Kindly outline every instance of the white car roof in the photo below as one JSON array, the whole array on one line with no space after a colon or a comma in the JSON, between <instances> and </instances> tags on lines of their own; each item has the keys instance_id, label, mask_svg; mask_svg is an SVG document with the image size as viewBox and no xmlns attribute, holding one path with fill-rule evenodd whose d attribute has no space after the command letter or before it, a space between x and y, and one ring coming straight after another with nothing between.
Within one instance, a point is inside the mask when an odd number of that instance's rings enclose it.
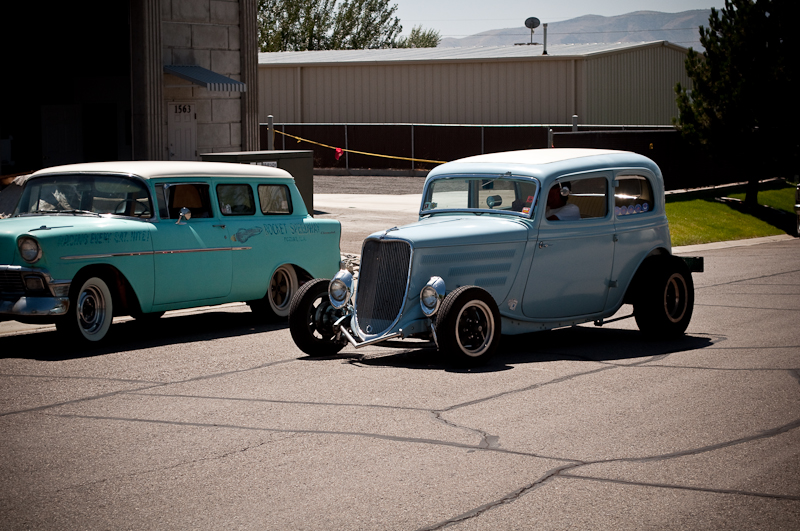
<instances>
[{"instance_id":1,"label":"white car roof","mask_svg":"<svg viewBox=\"0 0 800 531\"><path fill-rule=\"evenodd\" d=\"M452 161L462 163L498 163L521 164L530 164L534 165L554 163L572 159L609 154L621 154L626 153L621 151L600 149L568 148L554 148L550 149L534 149L494 153L472 156Z\"/></svg>"},{"instance_id":2,"label":"white car roof","mask_svg":"<svg viewBox=\"0 0 800 531\"><path fill-rule=\"evenodd\" d=\"M286 171L278 168L249 164L189 161L114 161L107 162L83 163L52 167L37 171L32 176L60 173L111 173L136 175L146 179L164 177L237 177L288 178L293 177Z\"/></svg>"},{"instance_id":3,"label":"white car roof","mask_svg":"<svg viewBox=\"0 0 800 531\"><path fill-rule=\"evenodd\" d=\"M428 175L427 181L445 175L480 173L509 173L519 176L527 176L541 179L543 184L566 175L588 171L618 168L644 168L655 174L657 181L662 182L661 172L656 164L649 158L632 152L602 149L576 148L545 148L493 153L462 158L436 167Z\"/></svg>"}]
</instances>

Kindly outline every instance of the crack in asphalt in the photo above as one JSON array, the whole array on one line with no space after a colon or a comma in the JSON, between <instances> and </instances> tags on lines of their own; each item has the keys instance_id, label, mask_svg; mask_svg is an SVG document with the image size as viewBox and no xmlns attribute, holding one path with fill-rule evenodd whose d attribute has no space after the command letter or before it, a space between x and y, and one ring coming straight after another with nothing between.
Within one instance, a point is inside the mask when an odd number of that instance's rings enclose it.
<instances>
[{"instance_id":1,"label":"crack in asphalt","mask_svg":"<svg viewBox=\"0 0 800 531\"><path fill-rule=\"evenodd\" d=\"M745 306L730 304L700 304L696 303L694 307L722 308L728 308L740 310L761 310L770 311L793 312L800 312L800 309L792 308L763 307L761 306Z\"/></svg>"},{"instance_id":2,"label":"crack in asphalt","mask_svg":"<svg viewBox=\"0 0 800 531\"><path fill-rule=\"evenodd\" d=\"M713 288L713 287L728 286L745 282L770 278L786 275L794 273L799 273L800 269L796 270L784 271L776 273L758 276L729 281L721 283L705 285L701 286L695 285L695 290Z\"/></svg>"},{"instance_id":3,"label":"crack in asphalt","mask_svg":"<svg viewBox=\"0 0 800 531\"><path fill-rule=\"evenodd\" d=\"M444 528L469 519L477 517L488 511L517 500L527 494L556 478L565 478L658 488L699 491L722 494L727 494L799 501L800 496L785 495L729 489L715 489L675 484L638 482L589 476L572 475L565 472L587 466L598 464L608 464L622 462L648 462L665 460L696 455L761 439L770 438L800 427L800 418L794 421L784 425L755 435L704 447L666 454L636 458L622 458L603 460L574 462L548 471L535 481L511 492L494 501L487 503L451 518L419 529L418 531L432 531Z\"/></svg>"},{"instance_id":4,"label":"crack in asphalt","mask_svg":"<svg viewBox=\"0 0 800 531\"><path fill-rule=\"evenodd\" d=\"M112 475L98 480L72 485L67 488L54 489L53 493L57 494L75 489L86 488L105 483L116 479L125 478L133 478L145 476L152 473L178 469L187 466L200 463L225 459L231 456L243 453L276 442L274 439L273 441L263 442L235 450L231 450L222 454L180 462L169 466L160 467L143 470L133 473Z\"/></svg>"},{"instance_id":5,"label":"crack in asphalt","mask_svg":"<svg viewBox=\"0 0 800 531\"><path fill-rule=\"evenodd\" d=\"M595 369L562 376L554 379L460 403L436 410L395 406L312 402L200 396L175 394L153 394L146 391L189 382L205 380L261 369L298 360L294 358L271 362L249 368L199 376L178 381L157 383L134 389L122 390L16 411L0 413L0 417L20 413L41 411L67 405L127 394L151 396L165 396L194 399L225 400L301 405L347 407L363 407L371 409L390 409L427 412L437 421L449 427L475 434L480 438L478 444L468 444L451 441L352 431L304 430L240 426L232 424L169 421L163 420L69 414L50 414L57 417L145 423L219 429L249 430L292 435L327 435L369 438L397 442L442 446L472 451L485 451L564 462L565 464L550 470L534 481L499 498L443 521L420 529L427 530L441 529L481 515L491 510L514 501L557 478L604 482L658 488L701 491L714 493L800 501L800 496L773 494L730 489L716 489L673 484L640 482L576 475L567 473L589 465L628 462L650 462L697 455L758 440L774 437L800 427L800 418L778 427L747 436L702 447L664 454L643 457L585 461L504 449L499 446L499 437L475 427L462 426L443 417L446 413L511 395L529 391L617 368L655 367L672 369L681 367L658 365L646 365L667 358L670 354L660 354L632 364L616 364L585 358L575 358L604 365ZM257 447L257 445L216 456L174 464L161 470L176 468L211 459L219 459ZM751 370L784 370L800 384L800 369L746 369ZM714 370L730 370L711 367L691 367L691 369ZM137 382L137 380L114 380ZM105 477L100 483L109 480Z\"/></svg>"},{"instance_id":6,"label":"crack in asphalt","mask_svg":"<svg viewBox=\"0 0 800 531\"><path fill-rule=\"evenodd\" d=\"M245 369L240 369L207 375L203 375L182 380L156 383L134 389L126 389L70 400L48 404L31 408L2 412L0 412L0 418L7 416L32 412L36 412L72 404L91 401L118 395L138 393L147 390L185 383L210 379L257 370L295 361L297 361L296 357L267 363ZM51 377L54 379L71 379L79 377ZM110 378L105 381L126 381ZM10 376L11 375L4 374L0 376Z\"/></svg>"},{"instance_id":7,"label":"crack in asphalt","mask_svg":"<svg viewBox=\"0 0 800 531\"><path fill-rule=\"evenodd\" d=\"M734 489L720 489L662 483L644 482L631 481L588 476L579 476L568 474L560 474L559 478L578 479L617 484L660 488L704 492L720 494L729 494L756 497L760 497L796 501L800 501L800 496L764 493Z\"/></svg>"},{"instance_id":8,"label":"crack in asphalt","mask_svg":"<svg viewBox=\"0 0 800 531\"><path fill-rule=\"evenodd\" d=\"M515 390L458 404L439 410L393 406L328 403L324 405L407 410L412 411L427 411L436 420L451 428L463 430L479 435L480 440L477 445L435 439L397 436L375 433L351 431L281 429L276 428L250 427L231 424L188 422L101 416L62 414L57 417L134 422L219 429L247 430L296 435L328 435L352 437L364 437L386 441L451 447L471 451L485 451L565 462L565 464L550 470L536 480L501 497L431 526L420 528L427 531L441 529L474 518L503 505L511 503L557 478L603 482L657 488L698 491L722 494L749 496L796 501L800 501L800 496L785 495L730 489L719 489L664 483L653 483L575 475L567 473L589 465L631 462L651 462L693 456L755 441L774 437L800 427L800 418L786 424L751 435L711 445L658 455L637 457L586 461L504 449L499 446L499 437L474 427L462 426L443 417L447 412L488 401L516 392L521 392L616 368L633 367L650 363L656 358L662 359L668 355L658 355L631 365L607 365L598 369L568 375ZM318 402L300 402L242 398L200 397L189 395L154 395L137 390L129 393L150 396L169 396L196 399L230 400L307 405L322 405ZM800 384L800 369L783 370ZM174 468L200 461L193 460L168 467ZM223 459L232 452L212 458ZM249 450L246 448L233 453Z\"/></svg>"},{"instance_id":9,"label":"crack in asphalt","mask_svg":"<svg viewBox=\"0 0 800 531\"><path fill-rule=\"evenodd\" d=\"M225 429L277 433L308 435L330 435L367 438L397 442L432 445L472 450L492 451L505 454L572 462L574 460L559 458L552 458L531 453L500 448L486 448L478 445L426 438L408 437L375 433L352 431L322 430L311 430L244 426L232 424L177 421L123 417L70 414L49 414L54 417L94 420L126 422L189 427Z\"/></svg>"},{"instance_id":10,"label":"crack in asphalt","mask_svg":"<svg viewBox=\"0 0 800 531\"><path fill-rule=\"evenodd\" d=\"M774 437L800 427L800 418L784 425L752 435L703 447L658 455L633 458L620 458L604 460L574 462L549 471L532 483L509 493L498 499L439 523L419 529L419 531L431 531L441 529L478 516L499 506L513 502L555 478L579 479L658 488L699 491L723 494L739 495L796 501L800 501L800 496L785 495L728 489L714 489L674 484L637 482L622 480L573 475L564 472L595 464L607 464L625 462L653 462L697 455L758 440ZM800 384L800 369L785 370Z\"/></svg>"}]
</instances>

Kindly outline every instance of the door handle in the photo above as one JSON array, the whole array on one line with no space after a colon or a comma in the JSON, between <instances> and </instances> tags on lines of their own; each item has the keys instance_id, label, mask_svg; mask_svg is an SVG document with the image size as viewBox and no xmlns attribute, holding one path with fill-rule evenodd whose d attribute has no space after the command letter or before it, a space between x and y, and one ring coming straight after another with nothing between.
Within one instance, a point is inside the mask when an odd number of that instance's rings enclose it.
<instances>
[{"instance_id":1,"label":"door handle","mask_svg":"<svg viewBox=\"0 0 800 531\"><path fill-rule=\"evenodd\" d=\"M216 224L214 225L213 226L213 227L222 228L226 228L226 225L222 224Z\"/></svg>"}]
</instances>

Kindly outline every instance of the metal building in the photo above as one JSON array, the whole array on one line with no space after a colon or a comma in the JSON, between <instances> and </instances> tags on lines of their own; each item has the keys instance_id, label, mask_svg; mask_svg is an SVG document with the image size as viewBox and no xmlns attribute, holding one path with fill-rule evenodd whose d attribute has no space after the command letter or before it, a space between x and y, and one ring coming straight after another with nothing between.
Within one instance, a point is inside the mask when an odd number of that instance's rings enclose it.
<instances>
[{"instance_id":1,"label":"metal building","mask_svg":"<svg viewBox=\"0 0 800 531\"><path fill-rule=\"evenodd\" d=\"M282 123L416 123L439 124L568 124L576 114L581 124L624 125L668 125L677 113L674 84L691 85L684 66L687 49L664 41L642 43L551 45L544 56L541 45L464 48L429 48L259 53L258 70L258 98L259 122L265 123L269 114Z\"/></svg>"}]
</instances>

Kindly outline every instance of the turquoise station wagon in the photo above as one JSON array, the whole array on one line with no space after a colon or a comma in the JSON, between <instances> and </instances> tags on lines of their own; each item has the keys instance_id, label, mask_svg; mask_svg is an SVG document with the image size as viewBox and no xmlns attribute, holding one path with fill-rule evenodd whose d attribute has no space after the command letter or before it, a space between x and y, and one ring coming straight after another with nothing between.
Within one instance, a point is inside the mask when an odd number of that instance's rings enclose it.
<instances>
[{"instance_id":1,"label":"turquoise station wagon","mask_svg":"<svg viewBox=\"0 0 800 531\"><path fill-rule=\"evenodd\" d=\"M340 268L340 222L311 218L291 175L283 170L253 165L200 162L170 162L140 161L80 164L50 168L36 172L25 183L14 215L0 221L0 319L36 323L55 323L58 330L82 340L99 341L106 337L114 315L130 315L138 319L159 317L168 310L243 301L268 318L286 318L293 294L308 279L331 276Z\"/></svg>"},{"instance_id":2,"label":"turquoise station wagon","mask_svg":"<svg viewBox=\"0 0 800 531\"><path fill-rule=\"evenodd\" d=\"M416 345L401 339L421 339L464 362L477 364L494 354L501 334L521 334L591 322L600 325L627 303L633 304L633 314L640 329L651 336L683 335L693 314L694 291L691 272L702 270L702 258L686 261L672 255L669 229L664 207L664 187L661 172L655 163L642 155L618 151L582 149L544 149L490 154L466 158L439 166L428 174L421 200L419 222L371 234L363 244L358 279L347 269L340 270L331 281L317 280L302 286L292 302L289 319L292 336L300 349L312 356L331 355L350 343L356 348L377 344L412 348Z\"/></svg>"}]
</instances>

